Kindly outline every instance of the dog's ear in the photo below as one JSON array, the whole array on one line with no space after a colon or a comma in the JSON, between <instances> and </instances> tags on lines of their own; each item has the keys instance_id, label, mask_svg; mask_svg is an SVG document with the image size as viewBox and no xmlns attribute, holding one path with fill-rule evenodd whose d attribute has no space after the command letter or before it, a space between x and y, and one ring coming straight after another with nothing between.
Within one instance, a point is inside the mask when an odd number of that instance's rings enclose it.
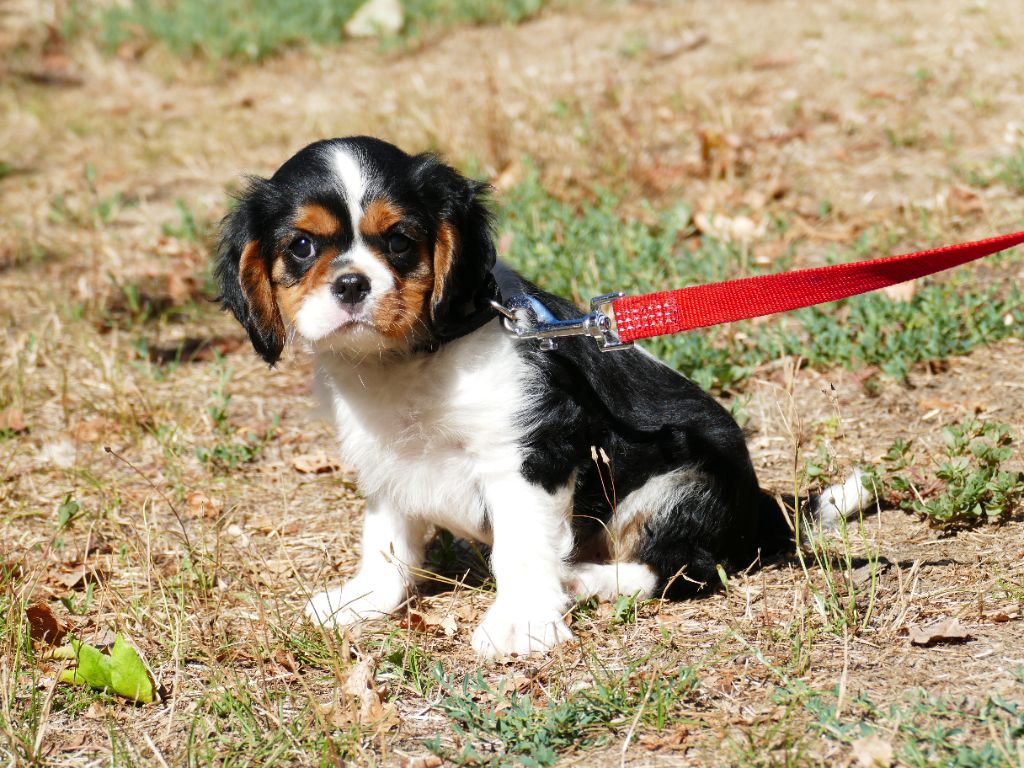
<instances>
[{"instance_id":1,"label":"dog's ear","mask_svg":"<svg viewBox=\"0 0 1024 768\"><path fill-rule=\"evenodd\" d=\"M466 178L429 153L415 158L417 166L413 177L421 197L435 218L436 232L433 253L434 283L429 306L430 318L435 328L456 324L479 309L481 303L491 298L489 291L492 284L489 276L496 258L492 235L491 216L486 203L490 188L487 184Z\"/></svg>"},{"instance_id":2,"label":"dog's ear","mask_svg":"<svg viewBox=\"0 0 1024 768\"><path fill-rule=\"evenodd\" d=\"M224 308L229 309L246 330L255 349L269 365L274 365L280 357L284 345L285 335L284 324L274 296L270 273L272 255L262 245L258 224L261 218L259 212L259 199L265 182L259 179L250 181L250 186L240 199L237 207L225 217L221 225L221 233L215 270L220 291L219 300Z\"/></svg>"}]
</instances>

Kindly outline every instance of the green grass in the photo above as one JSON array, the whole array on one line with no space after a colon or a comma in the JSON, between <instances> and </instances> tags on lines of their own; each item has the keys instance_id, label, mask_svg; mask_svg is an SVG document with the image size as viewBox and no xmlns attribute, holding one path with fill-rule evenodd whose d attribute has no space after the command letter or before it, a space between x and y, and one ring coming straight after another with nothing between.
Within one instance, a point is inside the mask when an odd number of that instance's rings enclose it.
<instances>
[{"instance_id":1,"label":"green grass","mask_svg":"<svg viewBox=\"0 0 1024 768\"><path fill-rule=\"evenodd\" d=\"M344 41L343 27L365 0L228 0L212 3L201 0L133 0L124 6L118 5L105 10L94 20L94 30L105 48L113 51L126 42L161 44L183 59L198 56L211 61L259 61L290 48L338 45ZM546 0L405 0L406 21L402 35L414 35L430 28L459 24L517 23L539 12Z\"/></svg>"},{"instance_id":2,"label":"green grass","mask_svg":"<svg viewBox=\"0 0 1024 768\"><path fill-rule=\"evenodd\" d=\"M636 723L658 730L681 720L677 710L696 688L697 680L693 670L684 666L673 669L662 669L648 660L618 672L594 670L594 684L577 693L547 701L489 685L479 671L456 682L438 669L436 673L443 697L438 705L450 719L462 748L449 750L438 737L428 741L427 746L433 753L456 765L491 766L551 766L568 750L578 751L601 745L615 732L624 731Z\"/></svg>"},{"instance_id":3,"label":"green grass","mask_svg":"<svg viewBox=\"0 0 1024 768\"><path fill-rule=\"evenodd\" d=\"M934 469L928 474L923 474L915 467L916 459L911 441L898 440L890 448L885 458L885 471L879 480L886 488L892 500L902 508L925 518L934 526L947 531L972 527L981 523L1005 521L1017 509L1024 498L1024 480L1019 472L1005 469L1004 465L1018 455L1010 425L968 418L962 422L944 428L942 454L931 458Z\"/></svg>"},{"instance_id":4,"label":"green grass","mask_svg":"<svg viewBox=\"0 0 1024 768\"><path fill-rule=\"evenodd\" d=\"M979 269L966 266L941 277L925 279L910 302L896 302L876 293L800 310L762 324L742 322L647 341L644 346L706 388L723 389L741 382L755 367L784 355L795 355L814 366L877 367L893 378L904 379L916 364L964 354L978 346L1019 334L1024 326L1024 293L1014 281L987 282L978 279ZM646 211L643 219L623 219L619 212L621 202L614 194L602 193L585 205L566 202L546 193L534 175L504 195L499 213L500 229L512 237L506 259L542 287L582 303L591 296L615 290L635 294L756 274L741 247L703 236L696 240L686 207ZM846 252L833 253L833 261L849 261L888 254L871 250L872 235L866 235ZM998 257L1009 270L1021 263L1020 253ZM784 271L789 265L784 258L773 266L773 271Z\"/></svg>"},{"instance_id":5,"label":"green grass","mask_svg":"<svg viewBox=\"0 0 1024 768\"><path fill-rule=\"evenodd\" d=\"M838 716L834 696L815 693L805 696L805 706L817 720L813 726L827 738L849 744L873 733L893 744L895 756L901 765L924 768L938 765L962 768L999 768L1019 765L1024 738L1024 670L1018 670L1016 684L1010 696L988 694L984 698L939 696L922 689L908 690L896 701L884 705L876 703L866 692L853 700L847 714Z\"/></svg>"}]
</instances>

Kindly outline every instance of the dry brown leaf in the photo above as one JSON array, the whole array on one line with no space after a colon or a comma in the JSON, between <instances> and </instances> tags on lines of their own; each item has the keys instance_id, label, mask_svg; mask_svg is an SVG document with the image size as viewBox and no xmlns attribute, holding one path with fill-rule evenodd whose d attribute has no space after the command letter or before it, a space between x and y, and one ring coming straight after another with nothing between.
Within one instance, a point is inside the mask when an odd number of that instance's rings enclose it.
<instances>
[{"instance_id":1,"label":"dry brown leaf","mask_svg":"<svg viewBox=\"0 0 1024 768\"><path fill-rule=\"evenodd\" d=\"M393 704L384 702L373 678L373 663L369 660L362 660L353 665L342 687L343 701L329 709L328 715L333 725L343 727L354 722L361 725L373 725L379 733L387 731L399 724L397 710Z\"/></svg>"},{"instance_id":2,"label":"dry brown leaf","mask_svg":"<svg viewBox=\"0 0 1024 768\"><path fill-rule=\"evenodd\" d=\"M24 419L24 415L21 409L13 408L0 410L0 431L8 431L17 434L23 433L28 431L28 426Z\"/></svg>"},{"instance_id":3,"label":"dry brown leaf","mask_svg":"<svg viewBox=\"0 0 1024 768\"><path fill-rule=\"evenodd\" d=\"M97 583L105 578L107 573L103 570L79 561L72 561L62 564L60 573L52 575L54 579L68 589L76 590L84 588L90 582Z\"/></svg>"},{"instance_id":4,"label":"dry brown leaf","mask_svg":"<svg viewBox=\"0 0 1024 768\"><path fill-rule=\"evenodd\" d=\"M333 472L340 470L341 466L340 462L323 452L299 455L292 457L291 462L294 469L303 474L319 474Z\"/></svg>"},{"instance_id":5,"label":"dry brown leaf","mask_svg":"<svg viewBox=\"0 0 1024 768\"><path fill-rule=\"evenodd\" d=\"M435 755L417 756L400 756L399 761L400 768L438 768L443 765L443 760Z\"/></svg>"},{"instance_id":6,"label":"dry brown leaf","mask_svg":"<svg viewBox=\"0 0 1024 768\"><path fill-rule=\"evenodd\" d=\"M67 629L53 614L49 606L44 603L37 603L26 608L26 616L29 623L31 640L52 645L61 645L67 633Z\"/></svg>"},{"instance_id":7,"label":"dry brown leaf","mask_svg":"<svg viewBox=\"0 0 1024 768\"><path fill-rule=\"evenodd\" d=\"M887 768L892 765L894 753L892 744L876 734L872 734L854 741L851 746L852 756L859 768Z\"/></svg>"},{"instance_id":8,"label":"dry brown leaf","mask_svg":"<svg viewBox=\"0 0 1024 768\"><path fill-rule=\"evenodd\" d=\"M905 303L911 301L916 293L917 281L911 280L882 288L882 293L892 301Z\"/></svg>"},{"instance_id":9,"label":"dry brown leaf","mask_svg":"<svg viewBox=\"0 0 1024 768\"><path fill-rule=\"evenodd\" d=\"M685 748L687 740L689 736L689 729L685 726L679 726L673 729L654 733L646 734L639 739L639 744L650 751L667 750L674 750Z\"/></svg>"},{"instance_id":10,"label":"dry brown leaf","mask_svg":"<svg viewBox=\"0 0 1024 768\"><path fill-rule=\"evenodd\" d=\"M200 516L206 518L214 518L218 516L223 509L223 504L221 500L201 492L193 492L188 494L186 501L188 511L195 516Z\"/></svg>"},{"instance_id":11,"label":"dry brown leaf","mask_svg":"<svg viewBox=\"0 0 1024 768\"><path fill-rule=\"evenodd\" d=\"M937 622L926 627L914 627L909 630L909 640L912 645L931 646L940 643L961 643L971 639L967 630L956 617Z\"/></svg>"},{"instance_id":12,"label":"dry brown leaf","mask_svg":"<svg viewBox=\"0 0 1024 768\"><path fill-rule=\"evenodd\" d=\"M104 417L95 417L83 421L79 421L70 428L69 435L77 442L91 443L108 442L122 434L119 423Z\"/></svg>"},{"instance_id":13,"label":"dry brown leaf","mask_svg":"<svg viewBox=\"0 0 1024 768\"><path fill-rule=\"evenodd\" d=\"M446 637L452 637L456 635L458 630L458 625L455 617L449 614L443 618L440 624L441 629L443 630Z\"/></svg>"}]
</instances>

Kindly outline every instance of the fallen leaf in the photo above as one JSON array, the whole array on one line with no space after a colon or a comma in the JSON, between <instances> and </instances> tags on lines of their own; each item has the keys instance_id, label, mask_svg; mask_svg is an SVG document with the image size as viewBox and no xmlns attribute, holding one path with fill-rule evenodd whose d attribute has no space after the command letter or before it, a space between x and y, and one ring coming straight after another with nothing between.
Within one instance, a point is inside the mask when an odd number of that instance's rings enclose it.
<instances>
[{"instance_id":1,"label":"fallen leaf","mask_svg":"<svg viewBox=\"0 0 1024 768\"><path fill-rule=\"evenodd\" d=\"M291 462L294 469L303 474L319 474L337 471L341 469L341 464L337 460L330 457L324 452L299 455L292 457Z\"/></svg>"},{"instance_id":2,"label":"fallen leaf","mask_svg":"<svg viewBox=\"0 0 1024 768\"><path fill-rule=\"evenodd\" d=\"M851 744L852 756L860 768L887 768L892 765L894 753L893 745L876 734L872 734L856 740Z\"/></svg>"},{"instance_id":3,"label":"fallen leaf","mask_svg":"<svg viewBox=\"0 0 1024 768\"><path fill-rule=\"evenodd\" d=\"M961 643L971 639L967 629L961 624L957 618L949 618L922 628L918 627L911 628L909 632L910 644L922 646L930 646L940 643Z\"/></svg>"},{"instance_id":4,"label":"fallen leaf","mask_svg":"<svg viewBox=\"0 0 1024 768\"><path fill-rule=\"evenodd\" d=\"M84 588L89 582L98 583L108 574L103 570L79 561L72 561L62 564L60 573L55 574L53 578L68 589L75 590Z\"/></svg>"},{"instance_id":5,"label":"fallen leaf","mask_svg":"<svg viewBox=\"0 0 1024 768\"><path fill-rule=\"evenodd\" d=\"M441 621L440 625L446 637L451 637L455 636L458 630L458 625L454 616L448 615Z\"/></svg>"},{"instance_id":6,"label":"fallen leaf","mask_svg":"<svg viewBox=\"0 0 1024 768\"><path fill-rule=\"evenodd\" d=\"M207 518L214 518L223 510L223 504L218 498L209 496L201 492L193 492L188 494L186 501L189 512L195 515Z\"/></svg>"},{"instance_id":7,"label":"fallen leaf","mask_svg":"<svg viewBox=\"0 0 1024 768\"><path fill-rule=\"evenodd\" d=\"M37 603L26 608L26 615L29 623L31 640L52 645L60 645L67 634L67 630L53 614L50 608L44 603Z\"/></svg>"},{"instance_id":8,"label":"fallen leaf","mask_svg":"<svg viewBox=\"0 0 1024 768\"><path fill-rule=\"evenodd\" d=\"M673 750L684 748L690 732L686 726L679 726L672 730L650 733L645 735L640 738L639 743L644 747L650 751L667 750Z\"/></svg>"},{"instance_id":9,"label":"fallen leaf","mask_svg":"<svg viewBox=\"0 0 1024 768\"><path fill-rule=\"evenodd\" d=\"M458 630L458 623L454 615L449 614L444 616L433 612L426 612L410 609L400 622L400 626L411 631L436 633L439 629L448 637L454 636Z\"/></svg>"},{"instance_id":10,"label":"fallen leaf","mask_svg":"<svg viewBox=\"0 0 1024 768\"><path fill-rule=\"evenodd\" d=\"M0 431L8 431L15 434L20 434L28 431L28 426L24 419L24 415L21 409L14 408L0 410Z\"/></svg>"},{"instance_id":11,"label":"fallen leaf","mask_svg":"<svg viewBox=\"0 0 1024 768\"><path fill-rule=\"evenodd\" d=\"M380 733L398 725L397 710L393 704L385 704L373 678L373 665L368 659L357 663L351 668L341 691L355 703L359 724L375 725Z\"/></svg>"},{"instance_id":12,"label":"fallen leaf","mask_svg":"<svg viewBox=\"0 0 1024 768\"><path fill-rule=\"evenodd\" d=\"M53 658L75 660L76 666L60 673L59 680L70 684L85 685L98 690L108 690L137 703L152 703L157 700L155 685L144 663L136 650L127 643L121 635L117 635L109 656L104 654L97 648L72 638L69 645L53 652Z\"/></svg>"},{"instance_id":13,"label":"fallen leaf","mask_svg":"<svg viewBox=\"0 0 1024 768\"><path fill-rule=\"evenodd\" d=\"M119 423L104 417L95 417L75 423L69 430L70 435L76 442L95 443L106 441L110 441L120 435L121 429Z\"/></svg>"},{"instance_id":14,"label":"fallen leaf","mask_svg":"<svg viewBox=\"0 0 1024 768\"><path fill-rule=\"evenodd\" d=\"M400 756L399 763L400 768L438 768L443 765L443 760L435 755L427 755L418 757L408 756Z\"/></svg>"},{"instance_id":15,"label":"fallen leaf","mask_svg":"<svg viewBox=\"0 0 1024 768\"><path fill-rule=\"evenodd\" d=\"M910 301L916 295L916 281L910 280L898 284L887 286L882 288L882 293L892 301L905 303Z\"/></svg>"}]
</instances>

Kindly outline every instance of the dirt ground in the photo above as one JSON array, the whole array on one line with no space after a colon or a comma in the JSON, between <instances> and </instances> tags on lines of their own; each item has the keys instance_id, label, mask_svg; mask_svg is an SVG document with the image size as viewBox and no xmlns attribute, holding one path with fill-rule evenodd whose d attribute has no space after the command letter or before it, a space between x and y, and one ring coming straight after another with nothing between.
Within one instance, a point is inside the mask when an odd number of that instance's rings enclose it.
<instances>
[{"instance_id":1,"label":"dirt ground","mask_svg":"<svg viewBox=\"0 0 1024 768\"><path fill-rule=\"evenodd\" d=\"M1021 229L1024 194L1005 185L975 182L1024 142L1024 6L1016 0L926 0L815 3L804 0L699 1L688 3L579 4L515 26L440 31L391 51L366 42L313 52L291 52L261 65L218 71L153 50L101 54L86 41L64 41L45 32L49 4L6 18L0 76L0 201L0 410L14 435L0 442L0 566L21 576L4 587L17 605L42 599L85 639L128 632L171 696L159 707L131 708L106 699L88 707L55 686L55 666L42 664L36 677L3 658L5 757L12 765L179 764L213 690L283 691L269 724L338 693L330 671L300 651L300 607L307 593L346 578L356 567L362 499L309 395L309 362L295 350L270 372L245 345L242 331L208 301L209 230L244 173L268 174L296 149L317 138L368 132L412 149L435 148L493 181L501 193L534 165L547 189L573 200L605 187L623 195L627 214L684 200L729 238L783 217L799 263L812 263L866 235L889 252ZM899 510L885 509L853 527L852 549L884 557L868 627L850 634L800 630L815 619L809 577L795 559L735 578L728 590L700 602L644 606L634 624L615 625L606 606L573 624L580 641L546 661L487 667L488 680L525 678L531 690L589 684L593 655L615 667L667 642L666 663L697 667L700 687L676 714L689 722L673 742L648 729L617 728L602 747L563 755L564 765L749 764L748 743L766 764L856 764L847 742L823 737L774 696L782 671L813 689L888 703L919 687L938 697L1021 696L1013 671L1024 666L1024 521L946 536ZM935 452L945 425L971 414L1021 427L1023 342L1013 338L867 391L858 372L809 369L791 360L767 361L739 391L756 465L766 488L790 492L806 457L824 443L842 466L877 461L899 436ZM384 642L413 644L452 672L476 668L467 640L491 594L461 586L427 590L416 610L455 621L420 626L397 619L348 640L357 658L373 657ZM454 736L436 702L396 680L384 686L397 709L397 727L360 742L356 763L413 765L430 735ZM197 458L195 449L240 441L272 431L253 460L225 471ZM925 648L909 644L908 630L954 616L968 629L968 641ZM45 698L31 756L12 747L12 732L26 726L31 688ZM209 584L184 589L186 538L213 564ZM83 516L61 531L55 511L71 493ZM195 353L187 363L164 365L184 343ZM230 393L227 426L210 409ZM295 753L295 763L331 762L319 755ZM315 455L323 473L299 472ZM1024 764L1023 751L1003 764Z\"/></svg>"}]
</instances>

